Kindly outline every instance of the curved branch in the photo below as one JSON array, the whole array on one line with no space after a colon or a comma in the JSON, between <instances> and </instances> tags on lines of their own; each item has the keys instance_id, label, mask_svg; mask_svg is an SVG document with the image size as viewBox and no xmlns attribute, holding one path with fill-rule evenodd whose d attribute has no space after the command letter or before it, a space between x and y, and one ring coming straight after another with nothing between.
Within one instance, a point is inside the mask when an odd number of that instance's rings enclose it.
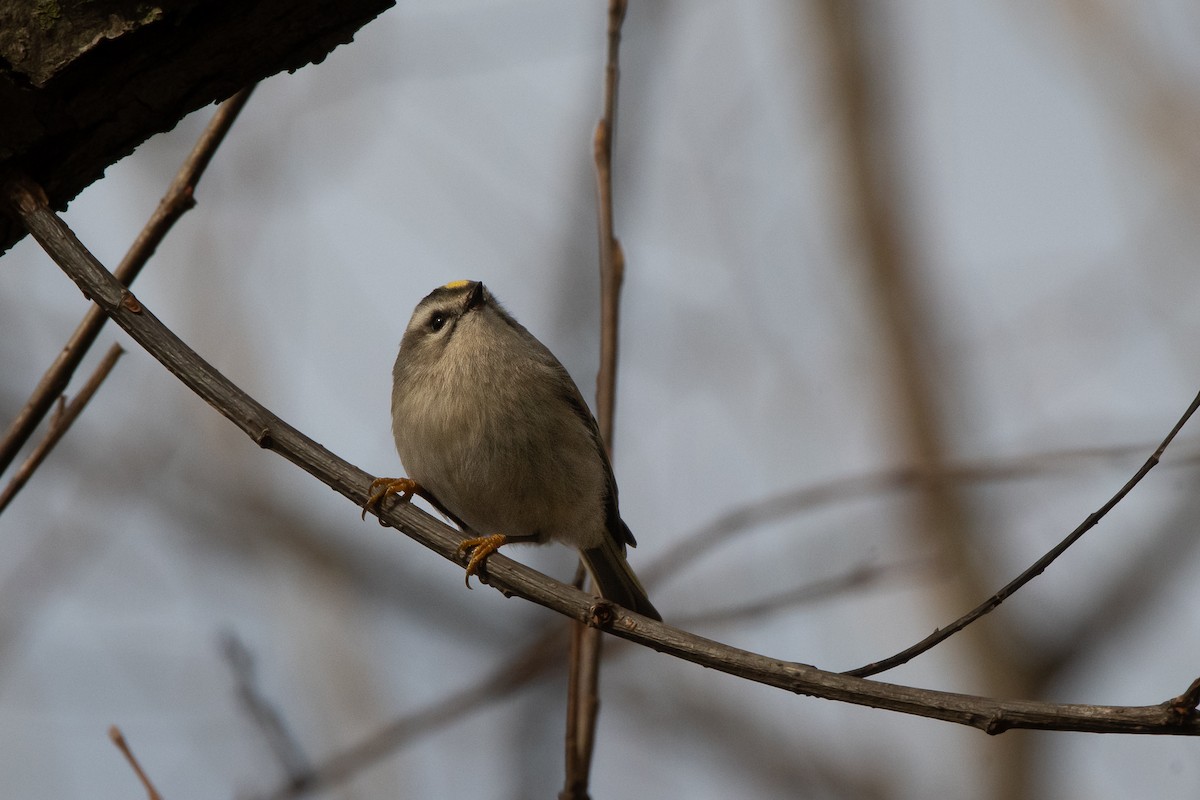
<instances>
[{"instance_id":1,"label":"curved branch","mask_svg":"<svg viewBox=\"0 0 1200 800\"><path fill-rule=\"evenodd\" d=\"M831 672L738 649L628 612L497 554L488 559L488 583L506 595L519 596L564 615L601 628L612 634L683 660L794 693L894 711L971 726L993 735L1014 728L1108 733L1200 735L1200 714L1196 713L1194 688L1161 704L1146 706L1103 706L997 699L884 683ZM0 184L0 195L68 276L136 341L180 379L262 447L273 450L360 506L365 502L371 476L328 451L271 413L201 358L146 309L86 249L48 205L40 188L23 178L11 178ZM414 507L391 500L379 512L380 519L445 558L455 561L461 534Z\"/></svg>"},{"instance_id":2,"label":"curved branch","mask_svg":"<svg viewBox=\"0 0 1200 800\"><path fill-rule=\"evenodd\" d=\"M1099 509L1091 514L1071 533L1019 575L982 603L944 628L938 629L921 641L890 657L844 673L865 678L898 666L927 651L996 608L1006 599L1035 577L1039 575L1072 545L1099 522L1113 508L1158 464L1165 449L1200 406L1200 395L1198 393L1174 427L1133 477Z\"/></svg>"}]
</instances>

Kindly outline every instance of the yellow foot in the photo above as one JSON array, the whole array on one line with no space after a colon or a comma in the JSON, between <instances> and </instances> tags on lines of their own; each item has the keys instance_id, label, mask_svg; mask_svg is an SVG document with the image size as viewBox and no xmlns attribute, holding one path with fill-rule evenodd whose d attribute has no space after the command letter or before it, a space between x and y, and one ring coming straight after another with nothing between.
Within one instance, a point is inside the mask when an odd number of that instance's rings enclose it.
<instances>
[{"instance_id":1,"label":"yellow foot","mask_svg":"<svg viewBox=\"0 0 1200 800\"><path fill-rule=\"evenodd\" d=\"M471 589L469 580L472 575L477 574L480 568L484 566L488 557L509 541L507 536L500 534L467 539L459 544L456 555L460 558L469 553L470 555L466 565L465 583Z\"/></svg>"},{"instance_id":2,"label":"yellow foot","mask_svg":"<svg viewBox=\"0 0 1200 800\"><path fill-rule=\"evenodd\" d=\"M372 481L369 487L369 496L363 507L362 517L365 521L366 512L376 509L383 500L390 495L399 495L401 502L408 502L413 495L421 491L420 486L413 480L406 478L379 478Z\"/></svg>"}]
</instances>

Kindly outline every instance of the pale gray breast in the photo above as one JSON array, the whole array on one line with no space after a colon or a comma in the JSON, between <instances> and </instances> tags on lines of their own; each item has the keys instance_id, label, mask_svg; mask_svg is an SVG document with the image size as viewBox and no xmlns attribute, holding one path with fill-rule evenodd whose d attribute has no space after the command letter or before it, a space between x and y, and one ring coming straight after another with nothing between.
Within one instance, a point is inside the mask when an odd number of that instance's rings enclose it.
<instances>
[{"instance_id":1,"label":"pale gray breast","mask_svg":"<svg viewBox=\"0 0 1200 800\"><path fill-rule=\"evenodd\" d=\"M409 476L430 490L442 503L479 534L537 535L576 546L590 546L603 536L603 504L606 476L591 433L563 394L561 367L524 354L530 349L508 339L522 332L507 328L483 330L483 320L472 320L469 315L462 322L442 363L453 362L454 369L408 370L401 363L396 370L404 375L393 394L393 428L397 448Z\"/></svg>"}]
</instances>

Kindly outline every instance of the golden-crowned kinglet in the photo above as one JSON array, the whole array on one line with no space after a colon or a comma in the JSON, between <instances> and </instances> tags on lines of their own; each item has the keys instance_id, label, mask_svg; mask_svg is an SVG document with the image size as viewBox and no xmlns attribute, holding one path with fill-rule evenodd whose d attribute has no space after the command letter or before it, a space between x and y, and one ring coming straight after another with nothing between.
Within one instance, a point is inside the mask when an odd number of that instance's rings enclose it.
<instances>
[{"instance_id":1,"label":"golden-crowned kinglet","mask_svg":"<svg viewBox=\"0 0 1200 800\"><path fill-rule=\"evenodd\" d=\"M477 537L463 542L459 554L470 552L467 579L504 543L557 541L578 548L603 597L646 616L661 619L626 560L625 547L636 543L618 511L618 493L610 462L593 416L572 379L552 353L504 310L480 281L456 281L434 290L418 304L404 334L393 372L392 416L396 449L412 481L385 479L374 481L368 508L390 493L420 494Z\"/></svg>"}]
</instances>

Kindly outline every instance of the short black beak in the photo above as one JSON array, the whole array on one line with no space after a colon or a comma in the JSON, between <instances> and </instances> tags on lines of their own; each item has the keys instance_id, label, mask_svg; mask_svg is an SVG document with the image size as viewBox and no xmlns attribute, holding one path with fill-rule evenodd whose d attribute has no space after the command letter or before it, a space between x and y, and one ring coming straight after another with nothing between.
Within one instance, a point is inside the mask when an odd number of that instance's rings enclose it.
<instances>
[{"instance_id":1,"label":"short black beak","mask_svg":"<svg viewBox=\"0 0 1200 800\"><path fill-rule=\"evenodd\" d=\"M470 292L466 299L465 306L465 310L468 311L481 306L485 303L484 287L482 282L475 281Z\"/></svg>"}]
</instances>

